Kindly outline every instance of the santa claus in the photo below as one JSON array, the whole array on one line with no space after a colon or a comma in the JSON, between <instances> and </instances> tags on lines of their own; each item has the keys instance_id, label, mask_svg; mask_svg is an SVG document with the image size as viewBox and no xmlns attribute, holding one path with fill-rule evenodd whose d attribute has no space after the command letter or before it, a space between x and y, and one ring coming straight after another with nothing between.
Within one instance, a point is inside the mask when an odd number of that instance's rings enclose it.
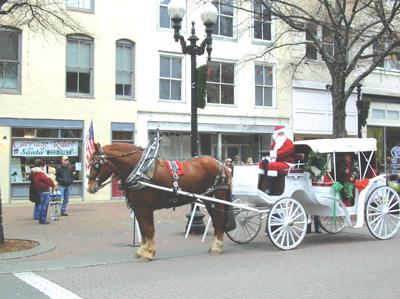
<instances>
[{"instance_id":1,"label":"santa claus","mask_svg":"<svg viewBox=\"0 0 400 299\"><path fill-rule=\"evenodd\" d=\"M294 151L294 144L290 139L286 137L285 130L285 126L276 126L274 130L273 137L273 141L267 154L262 160L259 165L261 174L266 174L266 173L270 176L277 176L278 171L284 170L289 168L291 164L295 162L293 157Z\"/></svg>"}]
</instances>

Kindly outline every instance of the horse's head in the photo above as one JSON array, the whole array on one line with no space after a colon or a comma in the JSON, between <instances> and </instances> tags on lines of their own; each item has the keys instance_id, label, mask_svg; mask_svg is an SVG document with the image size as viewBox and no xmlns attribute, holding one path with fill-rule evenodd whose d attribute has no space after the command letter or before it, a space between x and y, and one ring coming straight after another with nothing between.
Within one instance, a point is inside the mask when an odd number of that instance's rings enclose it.
<instances>
[{"instance_id":1,"label":"horse's head","mask_svg":"<svg viewBox=\"0 0 400 299\"><path fill-rule=\"evenodd\" d=\"M102 187L104 182L113 175L114 171L108 160L106 159L107 157L99 143L95 143L95 150L91 156L89 160L88 180L88 184L87 191L90 193L95 193Z\"/></svg>"}]
</instances>

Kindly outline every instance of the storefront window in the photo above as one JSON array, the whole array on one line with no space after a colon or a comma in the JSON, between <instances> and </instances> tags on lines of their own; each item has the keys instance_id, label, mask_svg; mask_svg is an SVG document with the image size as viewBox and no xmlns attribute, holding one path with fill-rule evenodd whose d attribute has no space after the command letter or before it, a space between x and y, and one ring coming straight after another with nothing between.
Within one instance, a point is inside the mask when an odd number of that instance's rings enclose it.
<instances>
[{"instance_id":1,"label":"storefront window","mask_svg":"<svg viewBox=\"0 0 400 299\"><path fill-rule=\"evenodd\" d=\"M116 142L124 142L133 143L133 131L113 131L112 134L112 140Z\"/></svg>"},{"instance_id":2,"label":"storefront window","mask_svg":"<svg viewBox=\"0 0 400 299\"><path fill-rule=\"evenodd\" d=\"M386 153L388 168L390 169L390 173L399 173L400 171L400 128L387 127L386 130Z\"/></svg>"},{"instance_id":3,"label":"storefront window","mask_svg":"<svg viewBox=\"0 0 400 299\"><path fill-rule=\"evenodd\" d=\"M12 128L11 153L10 173L11 191L11 198L26 198L28 195L28 190L31 170L34 166L34 161L39 158L44 161L46 170L50 166L57 168L61 163L61 157L65 155L69 157L70 166L73 172L75 182L72 187L72 195L81 195L82 191L82 157L82 130L76 129L71 130L67 129L49 128Z\"/></svg>"},{"instance_id":4,"label":"storefront window","mask_svg":"<svg viewBox=\"0 0 400 299\"><path fill-rule=\"evenodd\" d=\"M112 143L117 143L121 142L125 143L129 143L133 144L134 142L134 124L130 123L112 123L111 125ZM124 192L119 188L119 184L118 179L113 179L112 184L112 197L115 198L120 198L124 197Z\"/></svg>"},{"instance_id":5,"label":"storefront window","mask_svg":"<svg viewBox=\"0 0 400 299\"><path fill-rule=\"evenodd\" d=\"M59 136L59 129L37 129L37 137L48 138L58 138Z\"/></svg>"},{"instance_id":6,"label":"storefront window","mask_svg":"<svg viewBox=\"0 0 400 299\"><path fill-rule=\"evenodd\" d=\"M61 134L61 138L82 138L82 130L74 129L62 129L60 130Z\"/></svg>"},{"instance_id":7,"label":"storefront window","mask_svg":"<svg viewBox=\"0 0 400 299\"><path fill-rule=\"evenodd\" d=\"M191 140L189 132L181 132L161 131L160 134L162 138L161 139L158 155L159 156L165 159L174 160L180 160L187 159L191 157ZM155 132L151 131L149 134L151 141L155 136Z\"/></svg>"},{"instance_id":8,"label":"storefront window","mask_svg":"<svg viewBox=\"0 0 400 299\"><path fill-rule=\"evenodd\" d=\"M12 128L12 137L32 138L35 136L35 129L31 128Z\"/></svg>"},{"instance_id":9,"label":"storefront window","mask_svg":"<svg viewBox=\"0 0 400 299\"><path fill-rule=\"evenodd\" d=\"M376 158L378 170L383 173L392 174L396 173L400 173L400 128L396 127L377 127L369 126L367 132L367 136L373 138L377 139L377 147Z\"/></svg>"}]
</instances>

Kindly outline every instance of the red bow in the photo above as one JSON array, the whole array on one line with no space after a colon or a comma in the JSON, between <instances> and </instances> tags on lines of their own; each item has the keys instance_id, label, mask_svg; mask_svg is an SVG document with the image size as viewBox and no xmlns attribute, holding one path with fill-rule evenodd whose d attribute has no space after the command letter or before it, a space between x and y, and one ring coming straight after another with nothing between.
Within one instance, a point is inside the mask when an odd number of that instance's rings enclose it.
<instances>
[{"instance_id":1,"label":"red bow","mask_svg":"<svg viewBox=\"0 0 400 299\"><path fill-rule=\"evenodd\" d=\"M369 179L363 179L361 180L357 180L355 181L355 185L359 191L361 191L367 187L369 183Z\"/></svg>"}]
</instances>

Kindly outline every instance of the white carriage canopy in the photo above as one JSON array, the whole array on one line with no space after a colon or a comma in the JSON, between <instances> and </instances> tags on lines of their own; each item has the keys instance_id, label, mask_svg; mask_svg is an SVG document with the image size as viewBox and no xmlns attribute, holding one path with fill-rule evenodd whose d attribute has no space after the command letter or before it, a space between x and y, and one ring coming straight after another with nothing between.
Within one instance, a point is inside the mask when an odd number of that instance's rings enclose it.
<instances>
[{"instance_id":1,"label":"white carriage canopy","mask_svg":"<svg viewBox=\"0 0 400 299\"><path fill-rule=\"evenodd\" d=\"M376 175L375 171L371 164L374 153L377 149L377 143L375 138L367 138L363 139L355 138L338 138L334 139L316 139L310 140L296 141L294 144L301 147L305 146L309 148L314 152L326 154L333 153L333 165L334 179L336 182L336 153L353 153L358 156L359 174L360 179L364 179L369 169ZM362 160L366 162L362 164ZM361 165L364 164L364 167Z\"/></svg>"},{"instance_id":2,"label":"white carriage canopy","mask_svg":"<svg viewBox=\"0 0 400 299\"><path fill-rule=\"evenodd\" d=\"M345 152L354 152L352 153L375 151L377 150L376 143L377 143L375 138L367 138L363 139L353 138L339 138L335 139L318 139L298 141L294 142L295 145L305 145L309 146L312 151L322 153Z\"/></svg>"}]
</instances>

